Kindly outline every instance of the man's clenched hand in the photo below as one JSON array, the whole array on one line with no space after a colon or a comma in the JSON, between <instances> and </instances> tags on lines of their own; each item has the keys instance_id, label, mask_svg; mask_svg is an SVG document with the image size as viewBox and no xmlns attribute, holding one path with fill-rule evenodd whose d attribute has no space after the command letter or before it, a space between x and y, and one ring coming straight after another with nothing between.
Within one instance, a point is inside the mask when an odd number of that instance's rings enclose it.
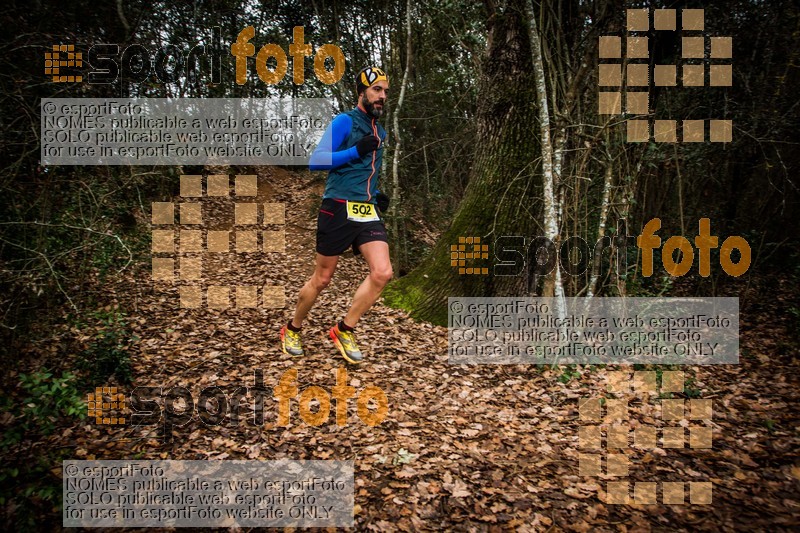
<instances>
[{"instance_id":1,"label":"man's clenched hand","mask_svg":"<svg viewBox=\"0 0 800 533\"><path fill-rule=\"evenodd\" d=\"M373 135L366 135L359 140L356 144L356 146L359 157L362 157L374 151L378 148L380 142L378 138Z\"/></svg>"}]
</instances>

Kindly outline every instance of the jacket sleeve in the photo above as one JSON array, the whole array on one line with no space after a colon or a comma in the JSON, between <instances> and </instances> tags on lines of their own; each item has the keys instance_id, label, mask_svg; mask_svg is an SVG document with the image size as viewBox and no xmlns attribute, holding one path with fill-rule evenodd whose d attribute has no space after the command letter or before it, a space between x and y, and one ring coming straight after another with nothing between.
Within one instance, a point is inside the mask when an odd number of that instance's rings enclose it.
<instances>
[{"instance_id":1,"label":"jacket sleeve","mask_svg":"<svg viewBox=\"0 0 800 533\"><path fill-rule=\"evenodd\" d=\"M350 133L352 126L352 119L345 114L339 114L332 122L323 134L319 144L312 154L309 161L309 166L310 170L328 170L336 168L345 164L350 161L358 158L357 148L354 146L345 150L336 150L347 138Z\"/></svg>"}]
</instances>

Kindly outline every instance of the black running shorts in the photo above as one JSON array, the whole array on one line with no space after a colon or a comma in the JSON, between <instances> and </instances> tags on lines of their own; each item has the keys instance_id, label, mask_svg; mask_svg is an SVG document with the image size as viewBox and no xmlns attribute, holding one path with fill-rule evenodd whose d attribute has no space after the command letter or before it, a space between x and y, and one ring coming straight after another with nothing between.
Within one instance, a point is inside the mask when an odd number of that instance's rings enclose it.
<instances>
[{"instance_id":1,"label":"black running shorts","mask_svg":"<svg viewBox=\"0 0 800 533\"><path fill-rule=\"evenodd\" d=\"M329 256L339 256L352 246L354 254L360 254L359 246L367 242L378 241L388 242L386 229L382 220L366 222L348 220L345 200L325 198L322 202L318 216L316 240L316 251L322 255Z\"/></svg>"}]
</instances>

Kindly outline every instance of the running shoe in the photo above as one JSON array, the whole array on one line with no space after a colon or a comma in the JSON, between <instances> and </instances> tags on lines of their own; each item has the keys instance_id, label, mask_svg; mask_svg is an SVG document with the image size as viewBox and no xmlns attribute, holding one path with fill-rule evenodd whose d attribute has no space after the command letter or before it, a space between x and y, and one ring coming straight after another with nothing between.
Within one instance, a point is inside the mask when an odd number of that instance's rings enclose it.
<instances>
[{"instance_id":1,"label":"running shoe","mask_svg":"<svg viewBox=\"0 0 800 533\"><path fill-rule=\"evenodd\" d=\"M355 337L352 331L344 331L340 330L337 324L329 330L329 334L334 343L337 347L344 358L344 359L353 364L361 363L363 356L356 342Z\"/></svg>"},{"instance_id":2,"label":"running shoe","mask_svg":"<svg viewBox=\"0 0 800 533\"><path fill-rule=\"evenodd\" d=\"M301 339L299 332L295 332L291 330L286 326L283 326L280 332L281 346L282 352L288 355L296 357L304 355L304 352Z\"/></svg>"}]
</instances>

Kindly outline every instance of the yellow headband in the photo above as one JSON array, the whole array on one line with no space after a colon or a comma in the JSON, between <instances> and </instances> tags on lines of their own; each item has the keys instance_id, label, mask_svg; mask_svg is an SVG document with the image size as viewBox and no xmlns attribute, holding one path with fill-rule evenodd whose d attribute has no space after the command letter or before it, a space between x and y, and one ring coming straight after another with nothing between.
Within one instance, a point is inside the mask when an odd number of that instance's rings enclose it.
<instances>
[{"instance_id":1,"label":"yellow headband","mask_svg":"<svg viewBox=\"0 0 800 533\"><path fill-rule=\"evenodd\" d=\"M364 88L364 89L370 87L379 81L388 81L388 78L382 69L375 67L367 67L360 72L358 79L359 89Z\"/></svg>"}]
</instances>

